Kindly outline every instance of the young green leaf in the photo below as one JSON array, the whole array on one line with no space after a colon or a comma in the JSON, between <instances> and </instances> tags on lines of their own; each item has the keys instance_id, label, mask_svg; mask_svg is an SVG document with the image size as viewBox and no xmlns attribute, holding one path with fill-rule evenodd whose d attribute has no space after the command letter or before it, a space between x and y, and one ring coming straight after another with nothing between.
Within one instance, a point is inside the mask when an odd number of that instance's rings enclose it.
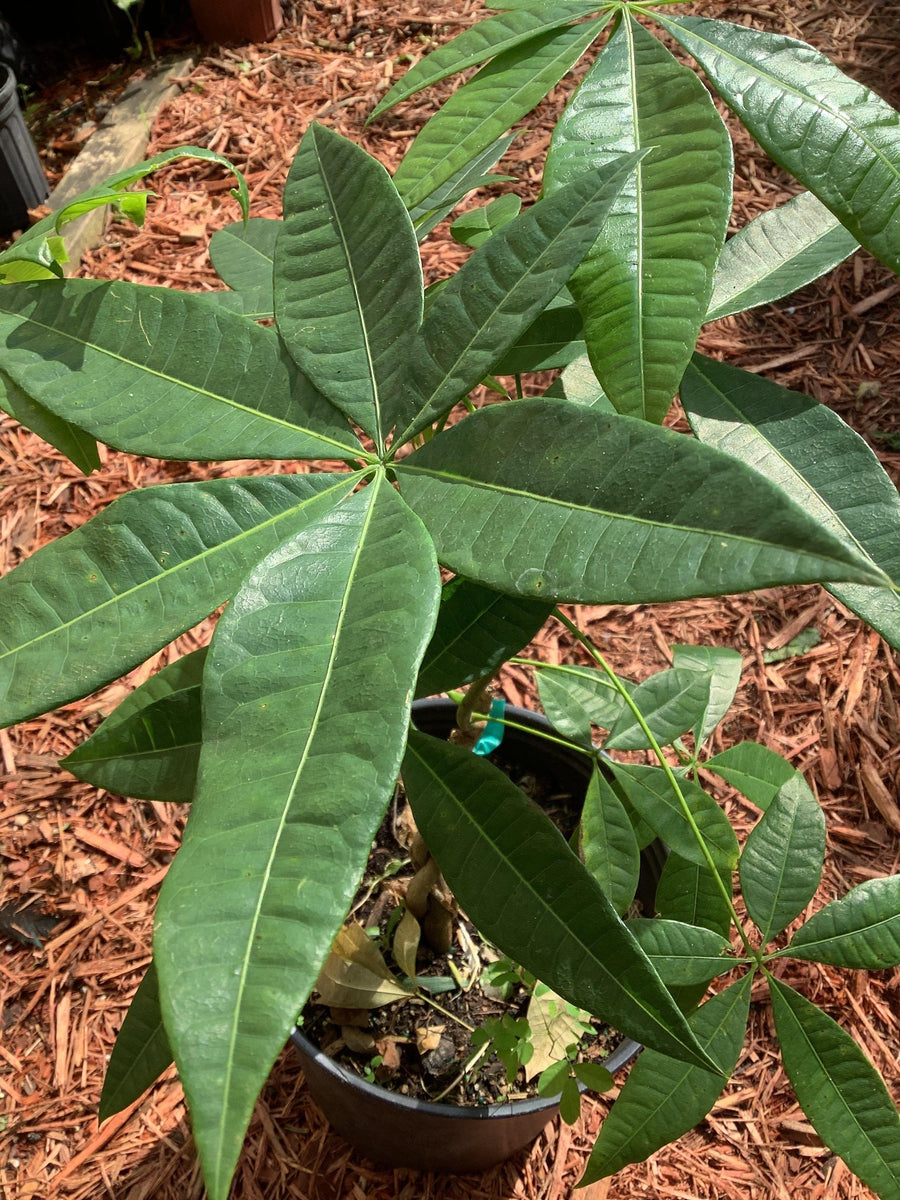
<instances>
[{"instance_id":1,"label":"young green leaf","mask_svg":"<svg viewBox=\"0 0 900 1200\"><path fill-rule=\"evenodd\" d=\"M601 886L618 914L623 916L628 910L636 893L640 871L640 857L637 841L629 816L615 791L608 781L603 769L595 763L582 810L580 832L580 847L586 868Z\"/></svg>"},{"instance_id":2,"label":"young green leaf","mask_svg":"<svg viewBox=\"0 0 900 1200\"><path fill-rule=\"evenodd\" d=\"M508 193L491 201L486 205L459 216L450 226L450 233L455 241L475 249L489 239L495 232L517 216L521 209L521 199L513 193Z\"/></svg>"},{"instance_id":3,"label":"young green leaf","mask_svg":"<svg viewBox=\"0 0 900 1200\"><path fill-rule=\"evenodd\" d=\"M764 944L784 929L805 907L814 894L820 882L825 850L826 825L822 809L801 774L796 773L778 792L748 837L740 858L739 868L742 891L748 912L760 931Z\"/></svg>"},{"instance_id":4,"label":"young green leaf","mask_svg":"<svg viewBox=\"0 0 900 1200\"><path fill-rule=\"evenodd\" d=\"M101 466L96 440L79 428L36 402L6 374L0 371L0 411L6 412L23 426L35 433L64 454L76 466L87 475Z\"/></svg>"},{"instance_id":5,"label":"young green leaf","mask_svg":"<svg viewBox=\"0 0 900 1200\"><path fill-rule=\"evenodd\" d=\"M782 299L831 270L859 248L859 243L812 193L804 192L772 210L767 210L749 222L724 244L716 269L713 292L705 318L708 322Z\"/></svg>"},{"instance_id":6,"label":"young green leaf","mask_svg":"<svg viewBox=\"0 0 900 1200\"><path fill-rule=\"evenodd\" d=\"M583 745L591 746L591 725L608 729L626 709L626 702L603 671L597 668L563 664L539 663L536 669L536 683L542 707L550 722L568 738ZM623 687L630 693L635 685L620 679Z\"/></svg>"},{"instance_id":7,"label":"young green leaf","mask_svg":"<svg viewBox=\"0 0 900 1200\"><path fill-rule=\"evenodd\" d=\"M609 765L632 806L655 830L658 836L678 854L697 864L706 865L706 860L693 829L662 767L609 760ZM696 782L682 776L677 780L694 822L715 862L722 869L733 868L738 858L738 843L730 822L711 796Z\"/></svg>"},{"instance_id":8,"label":"young green leaf","mask_svg":"<svg viewBox=\"0 0 900 1200\"><path fill-rule=\"evenodd\" d=\"M575 603L645 603L834 577L881 582L884 576L860 552L826 530L758 472L690 438L644 422L553 399L536 398L486 407L442 432L395 466L405 496L429 529L443 564L453 571L508 593ZM495 246L507 231L500 231L470 261ZM436 313L449 288L433 306Z\"/></svg>"},{"instance_id":9,"label":"young green leaf","mask_svg":"<svg viewBox=\"0 0 900 1200\"><path fill-rule=\"evenodd\" d=\"M419 61L387 92L368 118L370 122L403 100L451 75L477 65L536 36L542 32L559 28L583 14L595 10L597 5L589 0L579 3L561 2L541 3L539 11L510 12L481 21Z\"/></svg>"},{"instance_id":10,"label":"young green leaf","mask_svg":"<svg viewBox=\"0 0 900 1200\"><path fill-rule=\"evenodd\" d=\"M514 132L495 141L482 152L464 165L452 176L418 204L409 209L416 232L417 239L420 243L460 201L472 191L512 180L513 176L488 173L510 147L516 136Z\"/></svg>"},{"instance_id":11,"label":"young green leaf","mask_svg":"<svg viewBox=\"0 0 900 1200\"><path fill-rule=\"evenodd\" d=\"M757 469L807 510L811 518L851 544L891 579L900 578L900 496L868 445L825 405L758 376L696 355L682 382L681 397L696 437ZM900 646L900 600L895 586L867 587L837 583L827 585L840 600L879 631L892 645Z\"/></svg>"},{"instance_id":12,"label":"young green leaf","mask_svg":"<svg viewBox=\"0 0 900 1200\"><path fill-rule=\"evenodd\" d=\"M731 871L722 871L720 880L724 887L724 894L708 865L695 863L675 853L670 853L664 865L656 893L656 907L661 917L693 926L707 928L727 937L731 928L731 913L725 896L731 897L732 891Z\"/></svg>"},{"instance_id":13,"label":"young green leaf","mask_svg":"<svg viewBox=\"0 0 900 1200\"><path fill-rule=\"evenodd\" d=\"M304 135L289 174L284 193L284 225L275 247L275 321L293 359L320 391L382 447L394 423L401 417L410 350L409 340L423 318L423 289L421 265L413 223L384 166L360 147L314 122Z\"/></svg>"},{"instance_id":14,"label":"young green leaf","mask_svg":"<svg viewBox=\"0 0 900 1200\"><path fill-rule=\"evenodd\" d=\"M155 967L151 961L130 1005L115 1042L106 1071L99 1103L98 1119L101 1124L110 1117L124 1110L142 1095L172 1063L173 1056L163 1024L159 1001L158 982Z\"/></svg>"},{"instance_id":15,"label":"young green leaf","mask_svg":"<svg viewBox=\"0 0 900 1200\"><path fill-rule=\"evenodd\" d=\"M727 938L713 930L672 920L656 918L637 918L628 922L629 928L650 959L664 983L670 987L707 983L717 975L725 974L734 967L736 961L731 952L731 945Z\"/></svg>"},{"instance_id":16,"label":"young green leaf","mask_svg":"<svg viewBox=\"0 0 900 1200\"><path fill-rule=\"evenodd\" d=\"M162 458L203 461L244 457L319 458L353 461L364 455L344 418L295 369L273 330L264 328L197 295L120 281L69 280L0 287L0 332L5 344L4 367L16 383L37 402L115 448Z\"/></svg>"},{"instance_id":17,"label":"young green leaf","mask_svg":"<svg viewBox=\"0 0 900 1200\"><path fill-rule=\"evenodd\" d=\"M703 765L705 769L712 771L734 787L761 810L765 811L781 787L798 773L781 755L755 742L742 742L707 760Z\"/></svg>"},{"instance_id":18,"label":"young green leaf","mask_svg":"<svg viewBox=\"0 0 900 1200\"><path fill-rule=\"evenodd\" d=\"M687 668L708 674L710 681L709 699L704 711L693 727L695 744L698 749L719 723L729 710L739 685L742 665L741 655L737 651L724 647L672 645L673 665L676 669Z\"/></svg>"},{"instance_id":19,"label":"young green leaf","mask_svg":"<svg viewBox=\"0 0 900 1200\"><path fill-rule=\"evenodd\" d=\"M805 43L780 35L718 20L695 17L672 17L656 12L655 17L700 64L716 90L772 158L819 198L861 244L897 272L900 266L900 115L877 95L839 70L829 59Z\"/></svg>"},{"instance_id":20,"label":"young green leaf","mask_svg":"<svg viewBox=\"0 0 900 1200\"><path fill-rule=\"evenodd\" d=\"M351 902L400 765L418 663L432 631L439 599L439 576L432 549L421 526L383 475L268 556L252 570L217 625L204 673L203 743L197 789L183 844L166 877L158 905L155 950L166 1027L190 1105L193 1127L211 1200L224 1199L258 1092L315 980Z\"/></svg>"},{"instance_id":21,"label":"young green leaf","mask_svg":"<svg viewBox=\"0 0 900 1200\"><path fill-rule=\"evenodd\" d=\"M275 244L283 224L279 219L255 218L243 223L233 223L214 233L209 245L209 252L212 263L220 277L242 300L242 312L245 317L256 320L273 317L274 313L273 281Z\"/></svg>"},{"instance_id":22,"label":"young green leaf","mask_svg":"<svg viewBox=\"0 0 900 1200\"><path fill-rule=\"evenodd\" d=\"M710 703L711 676L697 670L676 668L655 673L634 689L631 697L658 743L667 746L697 723L701 725ZM610 730L604 745L605 750L650 749L650 743L631 709L625 708Z\"/></svg>"},{"instance_id":23,"label":"young green leaf","mask_svg":"<svg viewBox=\"0 0 900 1200\"><path fill-rule=\"evenodd\" d=\"M609 22L608 16L600 20L544 31L498 55L471 80L449 97L416 137L395 172L394 183L407 206L413 208L450 178L535 107L575 64Z\"/></svg>"},{"instance_id":24,"label":"young green leaf","mask_svg":"<svg viewBox=\"0 0 900 1200\"><path fill-rule=\"evenodd\" d=\"M630 1163L643 1161L656 1150L684 1134L705 1117L722 1091L723 1081L720 1077L646 1049L632 1068L619 1096L602 1125L580 1184L585 1185L613 1174ZM748 1016L752 975L748 974L709 1000L692 1014L689 1024L702 1043L730 1075L740 1055Z\"/></svg>"},{"instance_id":25,"label":"young green leaf","mask_svg":"<svg viewBox=\"0 0 900 1200\"><path fill-rule=\"evenodd\" d=\"M230 599L257 558L340 503L355 485L357 475L299 474L165 485L127 494L77 530L44 547L0 580L0 726L11 724L87 694L133 668Z\"/></svg>"},{"instance_id":26,"label":"young green leaf","mask_svg":"<svg viewBox=\"0 0 900 1200\"><path fill-rule=\"evenodd\" d=\"M900 965L900 875L866 881L814 914L794 935L789 945L782 953L789 956L849 968L877 970Z\"/></svg>"},{"instance_id":27,"label":"young green leaf","mask_svg":"<svg viewBox=\"0 0 900 1200\"><path fill-rule=\"evenodd\" d=\"M402 774L417 826L428 844L441 847L440 867L462 908L485 936L565 999L593 1014L599 1014L626 1034L684 1060L714 1067L695 1047L683 1017L601 889L570 849L550 820L496 766L462 748L413 731L410 736Z\"/></svg>"},{"instance_id":28,"label":"young green leaf","mask_svg":"<svg viewBox=\"0 0 900 1200\"><path fill-rule=\"evenodd\" d=\"M164 668L128 696L85 742L59 763L76 776L100 788L138 799L180 802L192 801L201 744L201 679L207 651L203 648L179 659Z\"/></svg>"},{"instance_id":29,"label":"young green leaf","mask_svg":"<svg viewBox=\"0 0 900 1200\"><path fill-rule=\"evenodd\" d=\"M822 1010L782 982L769 976L776 1030L781 1046L784 1066L802 1108L821 1139L883 1200L900 1199L900 1118L880 1075L866 1058L856 1041Z\"/></svg>"},{"instance_id":30,"label":"young green leaf","mask_svg":"<svg viewBox=\"0 0 900 1200\"><path fill-rule=\"evenodd\" d=\"M668 410L706 315L717 257L724 243L731 203L732 150L729 135L709 95L696 75L673 57L661 43L626 13L556 125L546 165L545 188L549 195L587 169L605 165L623 152L653 149L635 168L570 285L585 319L585 338L594 371L618 412L660 423Z\"/></svg>"},{"instance_id":31,"label":"young green leaf","mask_svg":"<svg viewBox=\"0 0 900 1200\"><path fill-rule=\"evenodd\" d=\"M573 1064L573 1070L576 1077L586 1088L599 1094L609 1090L614 1086L614 1079L610 1072L599 1063L590 1061Z\"/></svg>"}]
</instances>

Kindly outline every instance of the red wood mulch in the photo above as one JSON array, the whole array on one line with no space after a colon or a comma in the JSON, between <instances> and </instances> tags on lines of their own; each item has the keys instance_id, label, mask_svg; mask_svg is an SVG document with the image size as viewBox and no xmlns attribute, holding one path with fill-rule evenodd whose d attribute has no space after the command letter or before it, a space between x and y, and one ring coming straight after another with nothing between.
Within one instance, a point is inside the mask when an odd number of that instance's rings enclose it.
<instances>
[{"instance_id":1,"label":"red wood mulch","mask_svg":"<svg viewBox=\"0 0 900 1200\"><path fill-rule=\"evenodd\" d=\"M62 1196L74 1200L200 1200L202 1188L179 1085L171 1074L130 1110L98 1129L95 1113L106 1057L147 958L154 897L178 841L184 811L174 804L137 804L72 782L55 764L123 695L155 669L209 637L208 622L120 682L79 703L0 734L0 787L4 801L0 903L30 898L62 919L41 949L7 942L0 964L0 1189L8 1200ZM638 679L665 665L673 641L731 645L744 655L745 675L735 709L718 736L721 746L752 736L773 746L806 772L828 816L830 860L815 907L848 887L900 867L898 669L894 653L820 588L801 587L673 605L590 609L580 615L617 670ZM154 127L151 152L189 141L225 152L247 172L256 216L278 216L280 186L305 125L313 118L357 139L392 167L434 103L434 93L364 130L373 102L410 61L479 15L475 0L442 0L411 13L397 3L298 4L296 20L270 44L215 50L204 57ZM586 1197L772 1200L860 1200L871 1195L818 1141L799 1111L778 1062L768 1001L754 992L750 1039L731 1085L706 1121L674 1146L583 1193ZM872 443L896 478L900 461L883 436L900 431L900 315L894 277L862 253L827 281L774 308L721 322L704 333L703 347L834 405ZM530 1151L481 1176L439 1177L379 1169L353 1155L308 1101L297 1064L286 1052L257 1106L233 1192L235 1200L557 1200L570 1194L608 1100L593 1101L575 1129L550 1127ZM194 467L105 453L103 468L87 480L11 419L0 419L0 569L5 570L135 486L199 476ZM209 234L238 215L218 170L179 165L154 179L159 194L143 231L117 224L85 265L86 273L193 289L217 286L206 251ZM900 4L846 0L838 12L825 0L787 0L775 10L719 2L700 6L706 15L762 20L813 42L897 104L900 98L896 67ZM797 963L784 972L840 1020L866 1048L896 1094L900 1091L897 971L860 976ZM736 225L797 188L739 135ZM508 162L525 195L534 194L555 108L545 104L512 149ZM443 237L424 250L430 278L445 272L464 253ZM766 654L813 627L822 641L804 656L771 663ZM553 658L579 658L560 629L547 628L535 648ZM509 669L503 685L511 701L534 701L532 683L520 669ZM755 818L741 799L725 792L721 799L743 834ZM242 473L246 463L203 468L209 477ZM286 464L260 464L253 471L285 470Z\"/></svg>"}]
</instances>

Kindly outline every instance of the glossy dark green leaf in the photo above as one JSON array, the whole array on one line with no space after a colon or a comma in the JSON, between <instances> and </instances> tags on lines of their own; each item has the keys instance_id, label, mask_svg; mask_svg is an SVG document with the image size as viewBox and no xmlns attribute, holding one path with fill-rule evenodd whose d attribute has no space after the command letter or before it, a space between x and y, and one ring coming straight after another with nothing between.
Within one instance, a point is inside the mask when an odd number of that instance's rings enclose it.
<instances>
[{"instance_id":1,"label":"glossy dark green leaf","mask_svg":"<svg viewBox=\"0 0 900 1200\"><path fill-rule=\"evenodd\" d=\"M0 411L6 412L23 426L35 433L66 456L76 466L87 475L101 466L95 439L80 429L36 402L4 373L0 371Z\"/></svg>"},{"instance_id":2,"label":"glossy dark green leaf","mask_svg":"<svg viewBox=\"0 0 900 1200\"><path fill-rule=\"evenodd\" d=\"M127 494L77 530L39 550L0 581L0 725L9 725L83 696L133 668L231 598L250 566L284 539L335 506L354 488L354 475L293 475L165 485Z\"/></svg>"},{"instance_id":3,"label":"glossy dark green leaf","mask_svg":"<svg viewBox=\"0 0 900 1200\"><path fill-rule=\"evenodd\" d=\"M420 243L460 201L473 190L512 180L513 176L487 173L506 152L517 135L512 133L498 139L470 161L417 205L412 206L409 211L416 231L417 238Z\"/></svg>"},{"instance_id":4,"label":"glossy dark green leaf","mask_svg":"<svg viewBox=\"0 0 900 1200\"><path fill-rule=\"evenodd\" d=\"M604 1120L580 1184L585 1185L612 1174L628 1164L642 1161L656 1150L679 1137L701 1121L711 1109L723 1088L721 1077L646 1049L634 1065L611 1111ZM748 974L701 1006L690 1018L690 1026L700 1040L729 1074L733 1071L741 1051L748 1016L752 975Z\"/></svg>"},{"instance_id":5,"label":"glossy dark green leaf","mask_svg":"<svg viewBox=\"0 0 900 1200\"><path fill-rule=\"evenodd\" d=\"M107 1068L99 1103L98 1118L101 1124L110 1117L125 1109L142 1095L172 1063L173 1056L163 1025L159 1002L158 982L154 966L151 962L132 1000L115 1042Z\"/></svg>"},{"instance_id":6,"label":"glossy dark green leaf","mask_svg":"<svg viewBox=\"0 0 900 1200\"><path fill-rule=\"evenodd\" d=\"M609 765L629 802L667 845L680 856L700 865L707 863L696 837L663 769L657 766L610 761ZM687 805L713 859L722 870L732 868L738 861L738 845L734 832L727 818L711 796L692 780L680 776L678 782Z\"/></svg>"},{"instance_id":7,"label":"glossy dark green leaf","mask_svg":"<svg viewBox=\"0 0 900 1200\"><path fill-rule=\"evenodd\" d=\"M100 788L138 799L178 802L189 802L193 797L201 744L201 684L206 652L205 647L177 660L161 670L128 696L91 736L60 763L74 775Z\"/></svg>"},{"instance_id":8,"label":"glossy dark green leaf","mask_svg":"<svg viewBox=\"0 0 900 1200\"><path fill-rule=\"evenodd\" d=\"M742 892L749 914L759 929L764 944L780 932L803 911L819 885L824 860L826 831L824 813L801 773L796 773L778 792L748 837L742 852L739 865Z\"/></svg>"},{"instance_id":9,"label":"glossy dark green leaf","mask_svg":"<svg viewBox=\"0 0 900 1200\"><path fill-rule=\"evenodd\" d=\"M631 697L659 745L668 745L702 720L710 701L710 675L687 668L672 668L652 675L632 691ZM630 708L625 708L612 727L604 743L605 750L649 749L651 744Z\"/></svg>"},{"instance_id":10,"label":"glossy dark green leaf","mask_svg":"<svg viewBox=\"0 0 900 1200\"><path fill-rule=\"evenodd\" d=\"M394 174L395 185L407 205L412 208L452 177L466 164L531 111L575 64L608 23L609 17L583 24L546 30L498 55L473 78L449 97L416 137Z\"/></svg>"},{"instance_id":11,"label":"glossy dark green leaf","mask_svg":"<svg viewBox=\"0 0 900 1200\"><path fill-rule=\"evenodd\" d=\"M769 978L776 1029L781 1046L784 1066L802 1108L821 1139L883 1200L900 1199L900 1118L883 1081L854 1039L829 1016L780 980Z\"/></svg>"},{"instance_id":12,"label":"glossy dark green leaf","mask_svg":"<svg viewBox=\"0 0 900 1200\"><path fill-rule=\"evenodd\" d=\"M656 18L702 66L713 86L775 161L788 170L830 209L857 240L896 272L900 267L900 115L872 91L840 71L827 57L796 39L727 22L697 17L672 17L657 12Z\"/></svg>"},{"instance_id":13,"label":"glossy dark green leaf","mask_svg":"<svg viewBox=\"0 0 900 1200\"><path fill-rule=\"evenodd\" d=\"M693 728L696 748L700 746L728 712L739 685L742 665L741 655L736 651L726 647L676 645L672 647L674 668L689 668L708 675L710 682L708 702L700 718Z\"/></svg>"},{"instance_id":14,"label":"glossy dark green leaf","mask_svg":"<svg viewBox=\"0 0 900 1200\"><path fill-rule=\"evenodd\" d=\"M549 818L494 765L462 748L413 731L403 766L403 779L418 827L433 852L455 896L477 928L515 962L520 963L565 999L610 1022L625 1033L691 1062L702 1061L683 1017L601 889L570 849Z\"/></svg>"},{"instance_id":15,"label":"glossy dark green leaf","mask_svg":"<svg viewBox=\"0 0 900 1200\"><path fill-rule=\"evenodd\" d=\"M724 244L716 269L713 292L705 319L708 322L782 299L831 270L859 248L858 242L811 192L805 192L753 219Z\"/></svg>"},{"instance_id":16,"label":"glossy dark green leaf","mask_svg":"<svg viewBox=\"0 0 900 1200\"><path fill-rule=\"evenodd\" d=\"M732 149L729 135L700 79L629 15L624 16L556 125L545 171L545 189L551 194L587 169L605 165L624 152L653 148L633 171L570 285L584 317L586 342L596 376L618 412L660 423L667 412L706 315L718 255L724 242L731 202Z\"/></svg>"},{"instance_id":17,"label":"glossy dark green leaf","mask_svg":"<svg viewBox=\"0 0 900 1200\"><path fill-rule=\"evenodd\" d=\"M385 167L360 147L314 122L304 135L287 180L284 197L284 224L275 251L275 310L277 326L293 358L316 387L381 446L398 417L405 419L409 402L406 395L411 336L422 320L423 292L421 265L413 223Z\"/></svg>"},{"instance_id":18,"label":"glossy dark green leaf","mask_svg":"<svg viewBox=\"0 0 900 1200\"><path fill-rule=\"evenodd\" d=\"M731 945L727 938L717 932L701 926L694 926L671 920L655 918L639 918L628 921L629 928L647 954L664 983L671 987L707 983L717 975L725 974L734 967L736 961L731 952Z\"/></svg>"},{"instance_id":19,"label":"glossy dark green leaf","mask_svg":"<svg viewBox=\"0 0 900 1200\"><path fill-rule=\"evenodd\" d=\"M252 570L217 626L204 672L203 745L196 793L183 844L163 884L158 908L155 949L165 1023L192 1114L192 1124L211 1200L224 1200L254 1102L317 976L362 875L374 835L394 786L405 739L416 671L435 622L440 579L426 532L382 476L298 536L292 537Z\"/></svg>"},{"instance_id":20,"label":"glossy dark green leaf","mask_svg":"<svg viewBox=\"0 0 900 1200\"><path fill-rule=\"evenodd\" d=\"M796 932L784 953L794 957L849 968L877 970L900 965L900 874L889 877L867 880L816 913Z\"/></svg>"},{"instance_id":21,"label":"glossy dark green leaf","mask_svg":"<svg viewBox=\"0 0 900 1200\"><path fill-rule=\"evenodd\" d=\"M576 666L571 664L540 664L536 674L536 682L542 707L548 718L561 733L575 741L590 746L592 725L608 729L626 709L626 703L604 672L597 668ZM632 691L635 686L625 681L621 681L626 690Z\"/></svg>"},{"instance_id":22,"label":"glossy dark green leaf","mask_svg":"<svg viewBox=\"0 0 900 1200\"><path fill-rule=\"evenodd\" d=\"M759 808L765 811L781 787L798 773L781 755L755 742L742 742L705 761L703 766L721 777Z\"/></svg>"},{"instance_id":23,"label":"glossy dark green leaf","mask_svg":"<svg viewBox=\"0 0 900 1200\"><path fill-rule=\"evenodd\" d=\"M560 2L542 3L537 11L510 12L481 21L422 59L393 85L372 112L369 122L405 99L451 75L477 65L547 30L559 28L582 14L592 12L598 6L588 0L583 3Z\"/></svg>"},{"instance_id":24,"label":"glossy dark green leaf","mask_svg":"<svg viewBox=\"0 0 900 1200\"><path fill-rule=\"evenodd\" d=\"M283 223L279 220L255 217L245 224L240 222L229 225L216 232L210 241L209 252L212 263L220 278L243 300L242 311L247 318L258 319L274 316L273 280L275 243Z\"/></svg>"},{"instance_id":25,"label":"glossy dark green leaf","mask_svg":"<svg viewBox=\"0 0 900 1200\"><path fill-rule=\"evenodd\" d=\"M815 521L852 545L892 579L900 579L900 496L868 445L827 406L760 377L697 355L682 380L681 397L694 431L701 440L754 467L805 508ZM873 588L841 583L828 585L839 600L873 626L894 646L900 646L900 600L894 587Z\"/></svg>"},{"instance_id":26,"label":"glossy dark green leaf","mask_svg":"<svg viewBox=\"0 0 900 1200\"><path fill-rule=\"evenodd\" d=\"M441 592L441 603L434 633L423 658L416 687L416 697L428 696L462 686L491 672L529 643L552 612L552 606L543 602L507 596L468 580L457 577L445 584Z\"/></svg>"},{"instance_id":27,"label":"glossy dark green leaf","mask_svg":"<svg viewBox=\"0 0 900 1200\"><path fill-rule=\"evenodd\" d=\"M656 904L660 917L710 929L727 937L731 927L731 913L722 891L709 867L686 859L676 853L670 853L666 861L657 887ZM728 896L732 893L731 870L722 871L721 878Z\"/></svg>"},{"instance_id":28,"label":"glossy dark green leaf","mask_svg":"<svg viewBox=\"0 0 900 1200\"><path fill-rule=\"evenodd\" d=\"M846 578L882 579L852 546L832 535L757 472L691 438L640 421L553 399L536 398L489 406L463 419L396 465L403 493L429 529L442 563L455 572L509 593L568 602L631 604L717 594L783 583L834 578L838 562ZM475 254L490 250L503 235L502 231Z\"/></svg>"},{"instance_id":29,"label":"glossy dark green leaf","mask_svg":"<svg viewBox=\"0 0 900 1200\"><path fill-rule=\"evenodd\" d=\"M563 305L547 308L493 367L493 372L498 375L526 373L532 371L547 370L565 366L584 353L583 326L580 311L574 306Z\"/></svg>"},{"instance_id":30,"label":"glossy dark green leaf","mask_svg":"<svg viewBox=\"0 0 900 1200\"><path fill-rule=\"evenodd\" d=\"M415 378L422 401L420 412L400 438L401 443L442 417L490 372L494 364L525 331L562 288L595 236L595 227L603 221L635 158L626 156L604 172L589 172L565 189L527 209L479 248L450 280L427 312L416 347Z\"/></svg>"},{"instance_id":31,"label":"glossy dark green leaf","mask_svg":"<svg viewBox=\"0 0 900 1200\"><path fill-rule=\"evenodd\" d=\"M637 841L628 814L602 769L595 764L585 797L580 826L580 847L586 868L603 889L616 912L623 916L628 910L636 893L640 871L640 857Z\"/></svg>"},{"instance_id":32,"label":"glossy dark green leaf","mask_svg":"<svg viewBox=\"0 0 900 1200\"><path fill-rule=\"evenodd\" d=\"M454 240L473 249L487 241L495 232L517 216L521 209L521 199L513 193L508 193L491 201L485 206L471 210L457 218L450 226L450 233Z\"/></svg>"},{"instance_id":33,"label":"glossy dark green leaf","mask_svg":"<svg viewBox=\"0 0 900 1200\"><path fill-rule=\"evenodd\" d=\"M268 457L355 460L361 449L340 414L296 372L272 329L266 329L195 294L123 282L69 279L0 287L0 326L6 371L35 401L117 449L164 458L195 460Z\"/></svg>"}]
</instances>

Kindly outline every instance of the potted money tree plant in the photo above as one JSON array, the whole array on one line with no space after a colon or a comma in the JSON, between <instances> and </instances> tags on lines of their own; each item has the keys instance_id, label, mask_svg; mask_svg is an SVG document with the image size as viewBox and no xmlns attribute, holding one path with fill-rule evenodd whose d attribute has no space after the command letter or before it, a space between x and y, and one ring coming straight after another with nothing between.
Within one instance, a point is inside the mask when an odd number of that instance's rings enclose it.
<instances>
[{"instance_id":1,"label":"potted money tree plant","mask_svg":"<svg viewBox=\"0 0 900 1200\"><path fill-rule=\"evenodd\" d=\"M900 116L810 48L787 38L626 2L510 5L421 62L380 107L461 68L486 64L421 132L393 178L359 146L315 124L304 134L285 188L283 222L251 221L216 235L212 256L231 293L201 296L134 284L61 279L60 218L34 229L0 260L0 365L4 408L91 468L95 438L126 452L197 462L257 457L333 463L335 469L170 484L128 494L81 528L40 550L0 581L0 720L7 726L89 693L130 669L225 603L208 651L164 671L106 725L123 792L192 801L185 837L159 896L153 970L139 991L118 1068L143 1087L173 1051L184 1085L209 1195L224 1200L256 1096L331 951L401 767L419 829L451 888L484 936L568 1002L604 1018L647 1047L623 1112L650 1131L640 1146L611 1119L587 1179L676 1136L711 1106L736 1059L750 973L695 1009L662 960L707 960L686 973L692 988L719 972L705 935L724 936L738 847L693 779L691 751L671 764L660 750L654 701L607 677L656 764L610 767L630 827L660 833L675 850L667 913L681 927L637 934L623 922L605 887L480 755L409 729L423 663L454 660L443 689L485 677L561 603L648 603L797 582L820 582L897 646L900 509L895 490L864 443L823 406L692 351L704 321L785 295L863 244L895 270L900 263ZM898 1117L882 1082L841 1027L780 981L773 966L784 953L850 967L882 967L898 961L898 878L874 881L816 913L789 947L765 948L808 902L821 866L821 821L794 772L751 749L718 766L766 811L740 857L740 878L755 933L737 922L745 963L768 978L788 1073L819 1134L882 1196L898 1195ZM479 246L452 278L425 294L417 244L500 157L508 130L605 31L610 36L555 129L540 201L517 214L515 201L483 209L456 231ZM810 190L726 240L732 169L730 140L706 88L635 18L652 17L693 56L740 120ZM475 405L468 396L485 377L555 366L566 369L544 395ZM151 162L85 197L139 215L146 197L124 190ZM695 437L660 426L678 388ZM591 709L559 726L590 754ZM89 750L67 762L86 777L109 783ZM450 619L460 592L470 607L462 626ZM713 696L716 663L699 672ZM104 1109L123 1099L119 1074Z\"/></svg>"}]
</instances>

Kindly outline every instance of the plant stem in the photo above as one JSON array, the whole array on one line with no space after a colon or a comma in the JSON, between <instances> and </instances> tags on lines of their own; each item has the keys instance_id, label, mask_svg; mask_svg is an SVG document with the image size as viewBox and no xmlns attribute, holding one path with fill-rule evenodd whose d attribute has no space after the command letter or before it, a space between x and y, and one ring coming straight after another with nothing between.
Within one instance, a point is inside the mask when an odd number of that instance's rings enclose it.
<instances>
[{"instance_id":1,"label":"plant stem","mask_svg":"<svg viewBox=\"0 0 900 1200\"><path fill-rule=\"evenodd\" d=\"M475 1032L475 1028L455 1015L435 1001L421 988L417 988L416 993L419 998L452 1021L468 1031L470 1034Z\"/></svg>"},{"instance_id":2,"label":"plant stem","mask_svg":"<svg viewBox=\"0 0 900 1200\"><path fill-rule=\"evenodd\" d=\"M492 1042L485 1042L465 1063L461 1071L440 1094L432 1098L432 1102L436 1103L440 1101L445 1097L462 1081L466 1074L487 1052L491 1046Z\"/></svg>"},{"instance_id":3,"label":"plant stem","mask_svg":"<svg viewBox=\"0 0 900 1200\"><path fill-rule=\"evenodd\" d=\"M581 753L592 760L596 760L596 751L589 749L569 740L523 724L507 718L492 717L488 714L475 712L471 714L472 720L478 722L491 720L508 728L514 729Z\"/></svg>"},{"instance_id":4,"label":"plant stem","mask_svg":"<svg viewBox=\"0 0 900 1200\"><path fill-rule=\"evenodd\" d=\"M740 936L746 952L758 964L759 956L749 941L740 923L730 891L722 879L717 866L681 790L680 785L660 746L639 709L612 669L587 636L556 607L553 614L585 648L594 659L621 696L631 711L661 766L686 820L715 879L716 884L727 904L731 918Z\"/></svg>"}]
</instances>

